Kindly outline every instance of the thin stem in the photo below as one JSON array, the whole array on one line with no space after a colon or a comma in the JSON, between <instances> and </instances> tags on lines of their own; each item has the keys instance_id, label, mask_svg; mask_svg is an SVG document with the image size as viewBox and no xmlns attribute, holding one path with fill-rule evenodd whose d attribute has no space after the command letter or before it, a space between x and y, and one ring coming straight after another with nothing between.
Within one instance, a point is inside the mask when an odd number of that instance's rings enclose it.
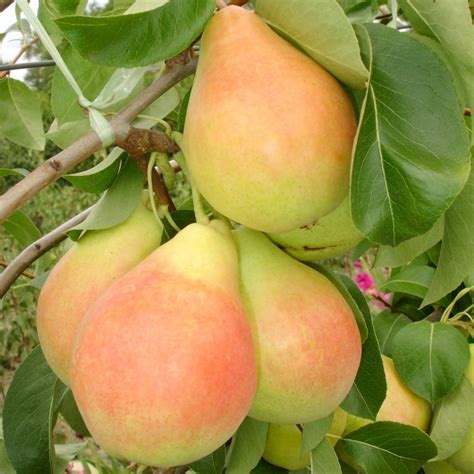
<instances>
[{"instance_id":1,"label":"thin stem","mask_svg":"<svg viewBox=\"0 0 474 474\"><path fill-rule=\"evenodd\" d=\"M67 238L66 232L80 223L84 221L94 207L92 206L67 221L52 231L31 244L22 251L8 266L0 275L0 299L4 296L7 291L22 273L35 261L52 248Z\"/></svg>"},{"instance_id":2,"label":"thin stem","mask_svg":"<svg viewBox=\"0 0 474 474\"><path fill-rule=\"evenodd\" d=\"M464 290L459 291L453 300L446 308L441 317L440 322L445 323L447 322L452 311L456 303L465 295L471 291L474 290L474 286L469 287L462 289Z\"/></svg>"},{"instance_id":3,"label":"thin stem","mask_svg":"<svg viewBox=\"0 0 474 474\"><path fill-rule=\"evenodd\" d=\"M12 64L16 64L17 62L21 57L27 50L29 48L38 41L38 37L34 37L30 42L23 45L15 56L12 61ZM5 77L10 73L10 70L6 70L1 72L0 73L0 79L4 78Z\"/></svg>"},{"instance_id":4,"label":"thin stem","mask_svg":"<svg viewBox=\"0 0 474 474\"><path fill-rule=\"evenodd\" d=\"M34 279L37 278L37 274L36 276L34 273L26 271L22 271L24 272L21 272L21 275L26 277L30 279ZM2 261L0 261L0 267L5 268L3 269L8 268L8 264L6 262Z\"/></svg>"},{"instance_id":5,"label":"thin stem","mask_svg":"<svg viewBox=\"0 0 474 474\"><path fill-rule=\"evenodd\" d=\"M154 216L161 226L163 225L160 218L156 204L155 195L153 184L153 174L156 155L152 153L149 160L147 170L147 177L149 197L150 203Z\"/></svg>"}]
</instances>

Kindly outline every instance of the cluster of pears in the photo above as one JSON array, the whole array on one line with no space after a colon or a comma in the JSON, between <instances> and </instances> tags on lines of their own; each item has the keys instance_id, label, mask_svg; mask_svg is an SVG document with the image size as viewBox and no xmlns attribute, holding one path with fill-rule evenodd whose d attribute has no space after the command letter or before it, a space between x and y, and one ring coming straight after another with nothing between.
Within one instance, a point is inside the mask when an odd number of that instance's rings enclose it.
<instances>
[{"instance_id":1,"label":"cluster of pears","mask_svg":"<svg viewBox=\"0 0 474 474\"><path fill-rule=\"evenodd\" d=\"M349 99L339 83L320 66L278 36L253 13L238 7L227 7L214 15L203 34L198 68L186 118L183 148L193 182L214 210L241 225L234 230L222 220L190 224L161 247L161 230L150 211L142 204L118 227L89 233L72 246L51 273L40 294L38 309L38 332L45 357L58 377L72 389L77 405L91 434L109 454L145 464L166 467L187 464L208 454L230 439L246 416L283 426L307 423L331 415L348 394L357 373L361 355L361 338L351 308L336 287L323 275L290 256L271 241L300 259L318 259L346 250L362 239L350 220L348 191L351 153L357 122Z\"/></svg>"}]
</instances>

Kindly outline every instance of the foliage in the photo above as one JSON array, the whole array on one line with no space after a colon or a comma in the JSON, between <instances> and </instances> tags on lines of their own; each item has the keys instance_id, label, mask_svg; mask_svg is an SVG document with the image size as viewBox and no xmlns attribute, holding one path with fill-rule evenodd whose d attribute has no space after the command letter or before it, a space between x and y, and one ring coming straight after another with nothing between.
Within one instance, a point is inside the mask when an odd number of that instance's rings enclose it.
<instances>
[{"instance_id":1,"label":"foliage","mask_svg":"<svg viewBox=\"0 0 474 474\"><path fill-rule=\"evenodd\" d=\"M428 460L446 460L460 449L474 420L474 389L465 375L470 360L469 345L473 340L474 275L472 135L473 119L466 111L473 107L474 60L468 49L474 38L471 5L462 0L399 0L397 13L389 11L392 3L375 0L258 0L249 4L276 32L335 76L351 95L358 112L358 126L351 172L351 216L365 240L349 255L314 266L338 287L355 315L363 338L362 360L353 386L340 407L372 423L338 437L335 451L327 435L331 417L302 426L304 449L311 450L311 472L351 472L352 466L371 474L385 464L394 472L416 473ZM45 363L35 329L35 303L44 278L73 240L87 232L120 224L132 213L142 195L144 178L134 159L116 148L106 147L79 165L71 173L31 199L0 227L0 262L2 269L29 244L94 203L98 203L85 222L74 228L69 238L32 264L0 302L0 408L5 403L0 448L0 471L10 472L4 452L18 473L60 473L72 459L105 472L152 472L152 468L121 462L100 452L92 441L82 442L89 433L71 395ZM88 117L95 111L112 118L162 73L164 61L197 43L216 6L214 0L168 0L150 4L145 0L109 2L104 8L78 1L40 0L39 16L86 99L96 107L87 111L64 72L58 68L29 71L23 82L8 78L0 79L0 195L16 184L22 177L96 126ZM230 441L187 467L195 473L288 473L261 460L269 424L246 418ZM428 434L408 425L378 420L377 415L388 391L380 354L392 357L402 381L412 392L432 403L433 417ZM183 130L193 78L184 79L143 111L131 125L164 132L178 141ZM184 171L175 175L162 161L160 167L178 211L169 213L162 207L154 210L164 219L165 241L188 222L214 211L192 196L184 158L179 152L173 156ZM30 53L35 58L49 56L37 43Z\"/></svg>"}]
</instances>

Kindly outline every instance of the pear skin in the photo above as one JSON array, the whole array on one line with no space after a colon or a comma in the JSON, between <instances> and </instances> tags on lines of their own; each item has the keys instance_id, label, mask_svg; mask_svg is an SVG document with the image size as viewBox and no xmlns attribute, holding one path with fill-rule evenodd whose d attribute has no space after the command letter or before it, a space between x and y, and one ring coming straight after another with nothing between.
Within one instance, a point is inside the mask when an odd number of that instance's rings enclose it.
<instances>
[{"instance_id":1,"label":"pear skin","mask_svg":"<svg viewBox=\"0 0 474 474\"><path fill-rule=\"evenodd\" d=\"M267 439L265 449L262 457L268 462L272 464L292 471L306 468L311 463L310 452L302 452L302 445L303 435L301 429L296 425L290 425L270 424L268 431ZM347 413L339 408L334 413L333 420L328 431L328 439L333 447L344 430L347 416Z\"/></svg>"},{"instance_id":2,"label":"pear skin","mask_svg":"<svg viewBox=\"0 0 474 474\"><path fill-rule=\"evenodd\" d=\"M109 229L90 231L70 248L52 270L39 295L37 314L37 326L40 343L46 359L54 372L65 384L69 386L70 361L73 343L81 320L98 297L117 279L130 270L161 244L162 228L152 213L140 202L136 209L126 221Z\"/></svg>"},{"instance_id":3,"label":"pear skin","mask_svg":"<svg viewBox=\"0 0 474 474\"><path fill-rule=\"evenodd\" d=\"M191 224L115 283L93 306L82 323L75 345L71 375L72 389L80 411L90 432L104 450L114 456L153 466L168 467L186 464L209 454L229 439L248 413L256 388L256 364L251 332L239 293L238 255L230 231L218 230L211 225Z\"/></svg>"},{"instance_id":4,"label":"pear skin","mask_svg":"<svg viewBox=\"0 0 474 474\"><path fill-rule=\"evenodd\" d=\"M335 410L347 395L353 383L359 366L361 354L361 339L353 313L344 298L337 289L325 276L295 260L276 247L264 234L242 227L235 233L240 255L242 295L252 327L257 355L258 379L258 388L249 416L262 421L283 424L310 422L327 416Z\"/></svg>"},{"instance_id":5,"label":"pear skin","mask_svg":"<svg viewBox=\"0 0 474 474\"><path fill-rule=\"evenodd\" d=\"M432 414L431 406L428 402L411 391L402 380L396 370L392 359L382 354L383 363L387 386L386 398L382 404L376 418L376 421L391 421L414 426L427 433L430 425ZM349 414L344 435L370 423L372 421Z\"/></svg>"},{"instance_id":6,"label":"pear skin","mask_svg":"<svg viewBox=\"0 0 474 474\"><path fill-rule=\"evenodd\" d=\"M269 238L290 255L299 260L316 262L325 259L340 256L344 254L361 242L363 238L362 234L358 231L353 223L350 212L349 194L336 209L327 215L319 219L312 224L284 233L269 234Z\"/></svg>"},{"instance_id":7,"label":"pear skin","mask_svg":"<svg viewBox=\"0 0 474 474\"><path fill-rule=\"evenodd\" d=\"M314 61L280 37L254 13L237 6L229 6L215 14L203 33L199 61L187 112L184 130L184 150L191 174L199 190L212 207L231 219L251 228L266 232L286 232L314 222L336 208L348 192L352 146L356 129L356 121L351 102L338 81Z\"/></svg>"}]
</instances>

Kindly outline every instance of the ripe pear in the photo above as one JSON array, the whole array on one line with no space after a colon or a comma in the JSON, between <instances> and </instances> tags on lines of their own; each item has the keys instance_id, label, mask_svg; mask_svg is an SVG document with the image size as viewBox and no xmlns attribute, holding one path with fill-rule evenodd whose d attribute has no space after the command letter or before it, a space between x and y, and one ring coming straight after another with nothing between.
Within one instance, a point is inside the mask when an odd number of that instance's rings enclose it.
<instances>
[{"instance_id":1,"label":"ripe pear","mask_svg":"<svg viewBox=\"0 0 474 474\"><path fill-rule=\"evenodd\" d=\"M302 447L303 433L299 426L295 425L290 425L270 424L268 431L266 444L263 457L266 461L274 465L290 470L296 470L303 469L311 463L310 451L302 452ZM347 413L338 408L334 413L333 420L327 433L334 436L328 436L329 442L334 446L337 441L337 437L341 436L344 430L347 416Z\"/></svg>"},{"instance_id":2,"label":"ripe pear","mask_svg":"<svg viewBox=\"0 0 474 474\"><path fill-rule=\"evenodd\" d=\"M215 222L211 225L191 224L115 283L93 306L82 323L75 345L71 375L72 389L79 409L91 434L108 454L148 465L167 467L186 464L209 454L229 439L247 414L256 389L256 364L251 332L239 292L238 254L231 233Z\"/></svg>"},{"instance_id":3,"label":"ripe pear","mask_svg":"<svg viewBox=\"0 0 474 474\"><path fill-rule=\"evenodd\" d=\"M279 36L254 13L237 6L229 6L216 13L203 32L199 61L187 112L184 130L184 150L191 174L199 190L212 207L231 219L251 228L267 232L286 232L311 223L335 209L348 192L352 145L356 129L356 120L351 102L338 81L314 61Z\"/></svg>"},{"instance_id":4,"label":"ripe pear","mask_svg":"<svg viewBox=\"0 0 474 474\"><path fill-rule=\"evenodd\" d=\"M463 446L447 460L450 464L463 473L468 474L472 474L474 471L474 423L472 423L471 427ZM470 360L465 370L464 374L474 388L474 343L470 343Z\"/></svg>"},{"instance_id":5,"label":"ripe pear","mask_svg":"<svg viewBox=\"0 0 474 474\"><path fill-rule=\"evenodd\" d=\"M337 289L325 276L292 258L279 249L262 233L241 227L235 234L240 254L242 295L252 327L257 356L258 378L257 392L249 416L262 421L285 424L310 422L327 416L335 410L347 395L353 383L359 366L361 354L361 341L359 331L351 309Z\"/></svg>"},{"instance_id":6,"label":"ripe pear","mask_svg":"<svg viewBox=\"0 0 474 474\"><path fill-rule=\"evenodd\" d=\"M122 223L111 228L89 232L69 249L52 270L39 295L37 314L37 326L40 343L46 359L54 372L65 384L69 386L70 361L73 343L80 322L88 310L99 296L117 279L130 270L161 244L162 227L156 220L152 212L140 202L136 209L129 218Z\"/></svg>"},{"instance_id":7,"label":"ripe pear","mask_svg":"<svg viewBox=\"0 0 474 474\"><path fill-rule=\"evenodd\" d=\"M387 386L386 397L376 417L376 421L391 421L414 426L425 432L429 430L432 412L429 402L413 393L403 382L396 370L392 359L382 354L383 363ZM372 421L349 414L344 435L370 423Z\"/></svg>"},{"instance_id":8,"label":"ripe pear","mask_svg":"<svg viewBox=\"0 0 474 474\"><path fill-rule=\"evenodd\" d=\"M303 261L311 261L316 262L328 258L336 257L342 255L358 244L363 238L362 234L358 231L353 223L350 212L350 204L349 195L347 195L340 205L333 211L310 225L299 228L289 232L269 234L271 240L293 257Z\"/></svg>"}]
</instances>

